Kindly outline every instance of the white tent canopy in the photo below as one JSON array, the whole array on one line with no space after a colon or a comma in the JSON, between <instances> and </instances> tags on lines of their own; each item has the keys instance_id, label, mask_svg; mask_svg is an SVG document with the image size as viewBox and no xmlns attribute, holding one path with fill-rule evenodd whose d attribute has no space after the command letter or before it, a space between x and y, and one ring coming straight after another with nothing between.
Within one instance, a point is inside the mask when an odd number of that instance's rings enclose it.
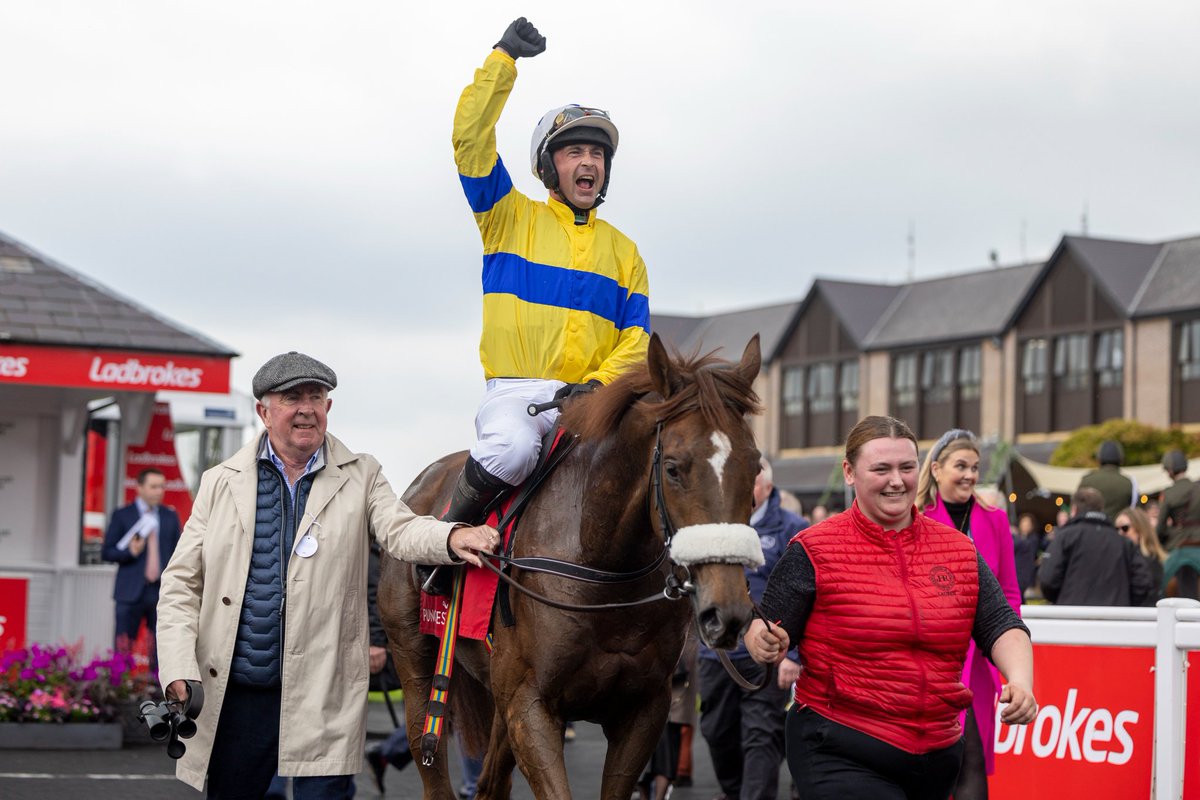
<instances>
[{"instance_id":1,"label":"white tent canopy","mask_svg":"<svg viewBox=\"0 0 1200 800\"><path fill-rule=\"evenodd\" d=\"M1053 493L1070 497L1076 490L1083 476L1093 468L1075 468L1054 466L1029 460L1017 453L1013 453L1013 459L1021 464L1039 487ZM1142 494L1156 495L1171 485L1172 481L1160 464L1121 468L1121 472L1134 480L1138 489ZM1200 480L1200 458L1190 460L1187 476L1194 480Z\"/></svg>"}]
</instances>

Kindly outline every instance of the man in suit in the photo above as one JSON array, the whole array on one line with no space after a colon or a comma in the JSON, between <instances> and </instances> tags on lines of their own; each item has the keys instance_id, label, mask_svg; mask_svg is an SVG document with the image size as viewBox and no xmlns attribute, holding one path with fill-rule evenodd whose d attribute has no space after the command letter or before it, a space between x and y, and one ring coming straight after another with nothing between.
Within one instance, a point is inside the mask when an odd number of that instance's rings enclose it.
<instances>
[{"instance_id":1,"label":"man in suit","mask_svg":"<svg viewBox=\"0 0 1200 800\"><path fill-rule=\"evenodd\" d=\"M165 475L157 469L147 468L140 472L137 479L137 496L133 503L117 510L112 516L105 538L102 554L104 560L119 564L113 595L115 602L115 650L129 654L137 637L141 622L145 618L150 636L149 655L151 668L157 667L157 655L154 642L157 618L156 609L159 597L159 579L175 549L181 530L179 517L173 509L162 505L165 488Z\"/></svg>"}]
</instances>

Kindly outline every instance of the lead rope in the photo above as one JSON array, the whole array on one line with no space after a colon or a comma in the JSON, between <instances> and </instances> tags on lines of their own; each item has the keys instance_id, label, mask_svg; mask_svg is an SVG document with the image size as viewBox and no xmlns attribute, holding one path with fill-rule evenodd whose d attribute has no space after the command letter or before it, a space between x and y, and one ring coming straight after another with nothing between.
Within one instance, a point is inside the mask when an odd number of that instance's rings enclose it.
<instances>
[{"instance_id":1,"label":"lead rope","mask_svg":"<svg viewBox=\"0 0 1200 800\"><path fill-rule=\"evenodd\" d=\"M433 765L443 730L451 674L453 669L462 601L465 569L455 570L450 602L439 650L435 673L432 678L431 689L420 747L422 766L429 767Z\"/></svg>"}]
</instances>

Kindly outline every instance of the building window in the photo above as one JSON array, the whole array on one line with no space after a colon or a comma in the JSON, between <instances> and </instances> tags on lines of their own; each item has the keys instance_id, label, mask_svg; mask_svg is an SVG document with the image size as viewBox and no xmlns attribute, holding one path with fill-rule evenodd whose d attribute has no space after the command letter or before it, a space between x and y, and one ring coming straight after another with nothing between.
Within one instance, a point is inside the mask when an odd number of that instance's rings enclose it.
<instances>
[{"instance_id":1,"label":"building window","mask_svg":"<svg viewBox=\"0 0 1200 800\"><path fill-rule=\"evenodd\" d=\"M821 363L809 367L807 400L810 413L827 413L834 410L835 402L835 365L831 363Z\"/></svg>"},{"instance_id":2,"label":"building window","mask_svg":"<svg viewBox=\"0 0 1200 800\"><path fill-rule=\"evenodd\" d=\"M1118 387L1122 385L1124 360L1123 351L1123 330L1118 330L1099 332L1096 341L1096 363L1097 379L1099 387Z\"/></svg>"},{"instance_id":3,"label":"building window","mask_svg":"<svg viewBox=\"0 0 1200 800\"><path fill-rule=\"evenodd\" d=\"M962 348L959 353L958 383L961 400L975 400L980 397L981 389L981 347L977 345Z\"/></svg>"},{"instance_id":4,"label":"building window","mask_svg":"<svg viewBox=\"0 0 1200 800\"><path fill-rule=\"evenodd\" d=\"M1178 360L1181 380L1193 380L1200 379L1200 320L1183 323L1180 327L1180 333L1178 351Z\"/></svg>"},{"instance_id":5,"label":"building window","mask_svg":"<svg viewBox=\"0 0 1200 800\"><path fill-rule=\"evenodd\" d=\"M954 376L953 365L953 350L946 349L923 353L921 383L923 401L927 403L946 403L951 401L953 397Z\"/></svg>"},{"instance_id":6,"label":"building window","mask_svg":"<svg viewBox=\"0 0 1200 800\"><path fill-rule=\"evenodd\" d=\"M1088 352L1089 336L1084 333L1059 336L1055 338L1054 375L1064 390L1069 391L1086 390L1089 386L1090 361Z\"/></svg>"},{"instance_id":7,"label":"building window","mask_svg":"<svg viewBox=\"0 0 1200 800\"><path fill-rule=\"evenodd\" d=\"M784 416L798 416L804 413L804 367L788 367L783 372L782 403Z\"/></svg>"},{"instance_id":8,"label":"building window","mask_svg":"<svg viewBox=\"0 0 1200 800\"><path fill-rule=\"evenodd\" d=\"M839 384L840 406L842 412L856 412L859 406L859 364L857 360L846 360L840 364L840 379Z\"/></svg>"},{"instance_id":9,"label":"building window","mask_svg":"<svg viewBox=\"0 0 1200 800\"><path fill-rule=\"evenodd\" d=\"M917 354L904 354L896 357L893 366L893 401L895 406L900 407L915 405L917 384L916 378L917 366Z\"/></svg>"},{"instance_id":10,"label":"building window","mask_svg":"<svg viewBox=\"0 0 1200 800\"><path fill-rule=\"evenodd\" d=\"M1023 344L1021 367L1023 394L1028 395L1035 395L1042 394L1046 388L1047 350L1047 340L1040 338L1025 340Z\"/></svg>"}]
</instances>

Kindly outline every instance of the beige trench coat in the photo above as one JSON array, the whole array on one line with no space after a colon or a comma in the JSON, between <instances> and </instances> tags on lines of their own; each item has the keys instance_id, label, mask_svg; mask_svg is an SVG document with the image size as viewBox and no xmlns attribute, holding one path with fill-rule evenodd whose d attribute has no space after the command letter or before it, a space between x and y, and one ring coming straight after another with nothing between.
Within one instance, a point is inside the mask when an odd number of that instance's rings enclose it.
<instances>
[{"instance_id":1,"label":"beige trench coat","mask_svg":"<svg viewBox=\"0 0 1200 800\"><path fill-rule=\"evenodd\" d=\"M454 525L415 515L397 498L373 456L352 453L333 436L326 436L326 465L314 478L295 540L308 533L317 538L318 550L307 559L292 553L287 573L278 772L288 777L360 773L364 744L369 642L366 591L369 537L374 534L386 551L403 560L425 563L451 563L447 539ZM170 563L163 573L158 611L158 653L162 686L179 679L202 681L206 699L196 733L177 765L177 777L202 792L227 684L251 556L257 495L259 438L203 475L195 506Z\"/></svg>"}]
</instances>

